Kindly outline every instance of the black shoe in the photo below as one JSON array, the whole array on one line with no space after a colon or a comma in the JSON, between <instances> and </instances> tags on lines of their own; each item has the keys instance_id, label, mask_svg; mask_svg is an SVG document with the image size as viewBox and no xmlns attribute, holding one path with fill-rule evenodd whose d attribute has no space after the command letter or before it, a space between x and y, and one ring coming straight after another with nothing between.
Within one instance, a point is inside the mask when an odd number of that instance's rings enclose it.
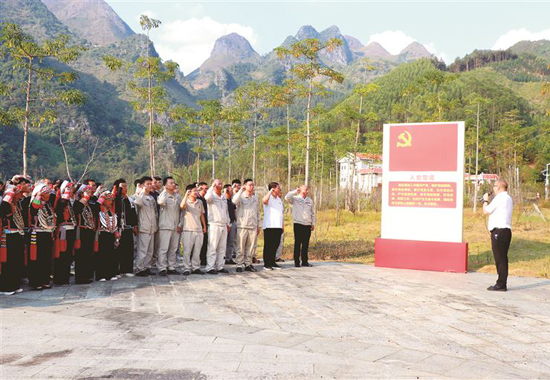
<instances>
[{"instance_id":1,"label":"black shoe","mask_svg":"<svg viewBox=\"0 0 550 380\"><path fill-rule=\"evenodd\" d=\"M168 270L167 273L169 275L181 275L181 273L179 271L175 270Z\"/></svg>"},{"instance_id":2,"label":"black shoe","mask_svg":"<svg viewBox=\"0 0 550 380\"><path fill-rule=\"evenodd\" d=\"M486 289L489 291L507 291L507 287L505 287L494 285L495 286L491 286Z\"/></svg>"},{"instance_id":3,"label":"black shoe","mask_svg":"<svg viewBox=\"0 0 550 380\"><path fill-rule=\"evenodd\" d=\"M300 263L295 263L295 267L299 267L297 268L301 267L301 264Z\"/></svg>"},{"instance_id":4,"label":"black shoe","mask_svg":"<svg viewBox=\"0 0 550 380\"><path fill-rule=\"evenodd\" d=\"M187 270L184 270L182 274L182 275L187 276L191 274L191 272Z\"/></svg>"},{"instance_id":5,"label":"black shoe","mask_svg":"<svg viewBox=\"0 0 550 380\"><path fill-rule=\"evenodd\" d=\"M284 262L286 261L280 258L278 259L276 259L275 262Z\"/></svg>"},{"instance_id":6,"label":"black shoe","mask_svg":"<svg viewBox=\"0 0 550 380\"><path fill-rule=\"evenodd\" d=\"M192 274L196 274L203 275L206 273L200 270L201 269L197 269L193 271Z\"/></svg>"},{"instance_id":7,"label":"black shoe","mask_svg":"<svg viewBox=\"0 0 550 380\"><path fill-rule=\"evenodd\" d=\"M314 265L307 263L302 263L302 265L300 266L305 267L311 267Z\"/></svg>"},{"instance_id":8,"label":"black shoe","mask_svg":"<svg viewBox=\"0 0 550 380\"><path fill-rule=\"evenodd\" d=\"M143 277L147 277L151 274L148 273L148 270L145 270L141 271L137 273L136 272L136 276Z\"/></svg>"},{"instance_id":9,"label":"black shoe","mask_svg":"<svg viewBox=\"0 0 550 380\"><path fill-rule=\"evenodd\" d=\"M253 272L257 272L257 271L251 264L250 266L246 266L245 269L245 271Z\"/></svg>"},{"instance_id":10,"label":"black shoe","mask_svg":"<svg viewBox=\"0 0 550 380\"><path fill-rule=\"evenodd\" d=\"M227 269L223 268L225 269L222 269L216 272L221 273L226 273L224 274L230 273Z\"/></svg>"},{"instance_id":11,"label":"black shoe","mask_svg":"<svg viewBox=\"0 0 550 380\"><path fill-rule=\"evenodd\" d=\"M275 270L271 267L264 267L264 270L272 271Z\"/></svg>"},{"instance_id":12,"label":"black shoe","mask_svg":"<svg viewBox=\"0 0 550 380\"><path fill-rule=\"evenodd\" d=\"M225 263L227 265L236 265L236 262L234 260L230 259L231 260L226 260Z\"/></svg>"},{"instance_id":13,"label":"black shoe","mask_svg":"<svg viewBox=\"0 0 550 380\"><path fill-rule=\"evenodd\" d=\"M216 275L219 273L215 270L213 269L206 272L208 274Z\"/></svg>"},{"instance_id":14,"label":"black shoe","mask_svg":"<svg viewBox=\"0 0 550 380\"><path fill-rule=\"evenodd\" d=\"M242 273L243 272L243 268L241 267L237 267L236 270L237 273Z\"/></svg>"},{"instance_id":15,"label":"black shoe","mask_svg":"<svg viewBox=\"0 0 550 380\"><path fill-rule=\"evenodd\" d=\"M158 275L161 276L165 276L167 275L167 271L166 270L162 270L158 272Z\"/></svg>"},{"instance_id":16,"label":"black shoe","mask_svg":"<svg viewBox=\"0 0 550 380\"><path fill-rule=\"evenodd\" d=\"M274 263L273 268L283 268L277 264L275 264Z\"/></svg>"}]
</instances>

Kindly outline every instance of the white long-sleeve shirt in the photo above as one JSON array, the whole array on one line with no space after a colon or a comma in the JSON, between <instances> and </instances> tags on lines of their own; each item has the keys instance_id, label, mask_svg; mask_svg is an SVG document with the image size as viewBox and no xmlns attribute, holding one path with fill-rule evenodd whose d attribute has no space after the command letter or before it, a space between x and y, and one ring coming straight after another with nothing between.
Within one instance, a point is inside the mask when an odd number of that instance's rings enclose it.
<instances>
[{"instance_id":1,"label":"white long-sleeve shirt","mask_svg":"<svg viewBox=\"0 0 550 380\"><path fill-rule=\"evenodd\" d=\"M280 197L274 197L270 195L268 203L263 205L264 213L263 225L263 229L272 228L283 228L283 214L284 208L282 200Z\"/></svg>"},{"instance_id":2,"label":"white long-sleeve shirt","mask_svg":"<svg viewBox=\"0 0 550 380\"><path fill-rule=\"evenodd\" d=\"M488 226L488 230L491 231L496 228L507 228L511 229L512 221L513 203L512 199L507 192L503 192L496 195L490 204L485 207L485 211L489 213Z\"/></svg>"}]
</instances>

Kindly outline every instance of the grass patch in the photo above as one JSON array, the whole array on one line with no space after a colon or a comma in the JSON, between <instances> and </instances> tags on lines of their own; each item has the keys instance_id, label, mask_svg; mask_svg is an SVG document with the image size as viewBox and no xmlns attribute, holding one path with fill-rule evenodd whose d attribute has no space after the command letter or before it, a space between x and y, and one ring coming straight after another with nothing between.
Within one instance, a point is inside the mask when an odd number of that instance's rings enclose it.
<instances>
[{"instance_id":1,"label":"grass patch","mask_svg":"<svg viewBox=\"0 0 550 380\"><path fill-rule=\"evenodd\" d=\"M340 225L335 225L335 210L326 210L318 213L316 230L312 236L310 247L310 259L315 260L332 260L363 263L374 263L374 239L380 236L381 213L373 211L361 212L354 215L349 212L341 212ZM534 208L526 206L523 210L517 209L514 214L513 221L513 236L509 254L509 275L542 277L550 278L550 209L542 209L547 221L543 221L539 215L532 212ZM468 266L470 271L490 273L496 273L489 234L486 227L486 217L478 210L478 215L473 215L471 209L464 209L464 241L469 242L469 255ZM292 229L291 215L286 215L285 223L284 258L292 261L294 239ZM262 240L257 249L261 252Z\"/></svg>"}]
</instances>

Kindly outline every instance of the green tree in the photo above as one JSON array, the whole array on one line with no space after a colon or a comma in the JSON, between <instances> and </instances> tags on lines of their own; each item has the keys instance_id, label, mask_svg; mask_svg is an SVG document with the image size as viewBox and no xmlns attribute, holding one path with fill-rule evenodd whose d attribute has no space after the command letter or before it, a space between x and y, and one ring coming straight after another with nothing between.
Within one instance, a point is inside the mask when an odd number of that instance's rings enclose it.
<instances>
[{"instance_id":1,"label":"green tree","mask_svg":"<svg viewBox=\"0 0 550 380\"><path fill-rule=\"evenodd\" d=\"M343 40L336 38L332 38L325 42L315 39L306 38L295 43L289 48L284 47L280 47L276 49L278 57L282 59L289 57L293 57L303 63L297 63L291 70L298 79L307 83L308 87L307 97L306 118L306 149L305 172L305 184L307 185L309 181L310 140L311 134L310 121L312 101L317 91L324 91L324 86L315 79L325 78L331 82L343 83L344 77L342 74L321 64L319 57L319 53L324 50L328 51L332 51L343 44Z\"/></svg>"},{"instance_id":2,"label":"green tree","mask_svg":"<svg viewBox=\"0 0 550 380\"><path fill-rule=\"evenodd\" d=\"M236 106L227 106L222 109L221 114L221 118L227 125L227 135L228 157L228 177L229 181L233 176L232 165L232 152L233 142L236 137L240 137L242 130L239 124L245 117L245 113L240 107Z\"/></svg>"},{"instance_id":3,"label":"green tree","mask_svg":"<svg viewBox=\"0 0 550 380\"><path fill-rule=\"evenodd\" d=\"M2 53L6 53L13 61L13 71L24 73L26 80L14 88L4 85L0 86L0 95L6 96L14 105L7 110L0 110L0 123L6 124L21 123L23 127L23 175L27 175L28 170L27 153L27 146L28 134L30 126L37 127L46 122L53 123L57 117L55 109L55 104L79 105L84 102L84 96L80 91L67 87L78 78L75 72L59 71L47 65L45 59L49 63L57 61L66 64L78 59L85 48L79 45L69 45L69 36L62 35L39 44L30 36L24 33L19 25L4 22L0 38ZM19 106L24 95L24 108Z\"/></svg>"},{"instance_id":4,"label":"green tree","mask_svg":"<svg viewBox=\"0 0 550 380\"><path fill-rule=\"evenodd\" d=\"M157 28L161 25L161 21L150 18L145 15L140 15L140 24L142 28L146 33L147 48L145 57L141 57L132 63L125 62L116 57L108 55L102 57L105 64L108 68L114 71L124 69L133 73L133 80L128 83L128 87L133 93L135 98L132 103L136 111L147 111L149 119L147 136L149 140L150 170L151 176L155 176L155 140L163 136L164 132L163 126L159 122L155 121L155 115L168 112L170 107L166 91L162 84L174 78L179 67L177 63L170 61L163 62L159 57L152 57L150 54L150 41L149 34L152 29Z\"/></svg>"},{"instance_id":5,"label":"green tree","mask_svg":"<svg viewBox=\"0 0 550 380\"><path fill-rule=\"evenodd\" d=\"M198 102L201 107L199 111L199 117L201 120L201 125L209 126L210 130L210 146L211 150L212 170L212 180L216 179L215 166L215 154L216 140L220 133L220 129L218 125L222 118L222 110L223 108L220 101L216 100L204 100Z\"/></svg>"},{"instance_id":6,"label":"green tree","mask_svg":"<svg viewBox=\"0 0 550 380\"><path fill-rule=\"evenodd\" d=\"M258 135L258 123L261 118L267 116L266 110L271 104L271 99L273 92L273 85L263 82L249 82L235 90L234 97L236 104L252 118L252 135L253 153L252 176L253 181L256 181L256 172L257 150L256 144Z\"/></svg>"},{"instance_id":7,"label":"green tree","mask_svg":"<svg viewBox=\"0 0 550 380\"><path fill-rule=\"evenodd\" d=\"M291 150L292 152L291 139L291 124L290 107L296 100L296 98L303 96L307 93L305 88L303 85L299 84L293 79L285 79L283 86L275 86L271 104L275 107L285 107L287 154L287 185L290 190L291 186L292 160Z\"/></svg>"}]
</instances>

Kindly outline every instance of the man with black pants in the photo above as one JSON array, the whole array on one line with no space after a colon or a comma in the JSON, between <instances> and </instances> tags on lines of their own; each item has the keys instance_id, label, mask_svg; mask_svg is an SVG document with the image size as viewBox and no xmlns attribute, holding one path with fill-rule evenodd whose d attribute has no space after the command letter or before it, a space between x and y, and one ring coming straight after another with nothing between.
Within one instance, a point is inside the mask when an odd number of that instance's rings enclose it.
<instances>
[{"instance_id":1,"label":"man with black pants","mask_svg":"<svg viewBox=\"0 0 550 380\"><path fill-rule=\"evenodd\" d=\"M269 191L263 198L264 217L263 221L264 239L264 248L263 252L264 264L264 269L268 270L278 269L282 268L275 262L275 256L281 240L282 233L284 232L283 219L283 215L284 207L281 198L281 189L279 184L275 182L271 182L268 186Z\"/></svg>"},{"instance_id":2,"label":"man with black pants","mask_svg":"<svg viewBox=\"0 0 550 380\"><path fill-rule=\"evenodd\" d=\"M496 195L489 204L489 193L484 194L483 213L489 215L488 228L491 233L491 241L498 277L496 284L487 288L487 290L494 291L507 291L508 263L508 252L512 237L511 228L513 205L512 199L507 192L508 185L506 181L502 180L495 181L493 190Z\"/></svg>"},{"instance_id":3,"label":"man with black pants","mask_svg":"<svg viewBox=\"0 0 550 380\"><path fill-rule=\"evenodd\" d=\"M290 192L285 196L285 200L292 205L292 211L294 226L294 235L295 239L294 252L295 267L309 267L313 266L308 261L308 250L311 233L315 227L315 210L313 200L308 196L309 192L309 189L307 185L302 185L295 190Z\"/></svg>"},{"instance_id":4,"label":"man with black pants","mask_svg":"<svg viewBox=\"0 0 550 380\"><path fill-rule=\"evenodd\" d=\"M208 223L208 206L207 202L205 198L206 193L209 187L206 182L199 182L198 187L199 193L197 197L203 204L204 215L207 225ZM203 244L201 248L200 255L200 266L207 266L207 257L208 235L207 231L204 235Z\"/></svg>"}]
</instances>

